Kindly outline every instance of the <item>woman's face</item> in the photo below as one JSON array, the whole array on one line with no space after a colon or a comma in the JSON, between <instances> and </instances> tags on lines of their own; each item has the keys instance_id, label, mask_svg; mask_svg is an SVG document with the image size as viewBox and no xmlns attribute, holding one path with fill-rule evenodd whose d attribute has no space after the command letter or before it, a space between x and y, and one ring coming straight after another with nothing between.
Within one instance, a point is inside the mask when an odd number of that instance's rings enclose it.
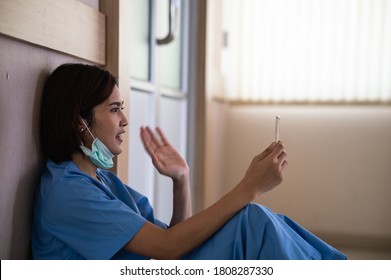
<instances>
[{"instance_id":1,"label":"woman's face","mask_svg":"<svg viewBox=\"0 0 391 280\"><path fill-rule=\"evenodd\" d=\"M125 132L124 128L128 123L126 118L123 112L123 103L117 86L115 86L110 96L107 100L100 104L96 106L93 110L93 118L92 129L91 131L95 137L100 139L106 146L110 150L112 154L117 155L121 153L122 149L121 145L123 141L123 135Z\"/></svg>"}]
</instances>

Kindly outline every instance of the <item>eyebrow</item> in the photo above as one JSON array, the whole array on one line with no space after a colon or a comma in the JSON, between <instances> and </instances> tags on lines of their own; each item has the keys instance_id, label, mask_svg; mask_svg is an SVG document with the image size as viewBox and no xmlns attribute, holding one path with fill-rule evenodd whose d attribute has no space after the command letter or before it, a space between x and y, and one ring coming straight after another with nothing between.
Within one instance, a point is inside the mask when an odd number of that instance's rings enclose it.
<instances>
[{"instance_id":1,"label":"eyebrow","mask_svg":"<svg viewBox=\"0 0 391 280\"><path fill-rule=\"evenodd\" d=\"M120 106L124 104L124 101L119 102L118 100L117 102L113 102L108 105L110 106L114 106L112 105Z\"/></svg>"}]
</instances>

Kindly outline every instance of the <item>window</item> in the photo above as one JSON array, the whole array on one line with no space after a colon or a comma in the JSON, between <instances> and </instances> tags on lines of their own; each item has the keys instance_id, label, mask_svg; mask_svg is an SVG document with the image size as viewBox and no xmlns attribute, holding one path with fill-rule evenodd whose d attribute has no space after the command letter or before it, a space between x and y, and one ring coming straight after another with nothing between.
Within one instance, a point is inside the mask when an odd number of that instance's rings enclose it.
<instances>
[{"instance_id":1,"label":"window","mask_svg":"<svg viewBox=\"0 0 391 280\"><path fill-rule=\"evenodd\" d=\"M224 34L224 41L221 60L221 67L224 80L224 98L232 101L286 103L389 103L391 99L391 0L224 0L223 5L222 27Z\"/></svg>"}]
</instances>

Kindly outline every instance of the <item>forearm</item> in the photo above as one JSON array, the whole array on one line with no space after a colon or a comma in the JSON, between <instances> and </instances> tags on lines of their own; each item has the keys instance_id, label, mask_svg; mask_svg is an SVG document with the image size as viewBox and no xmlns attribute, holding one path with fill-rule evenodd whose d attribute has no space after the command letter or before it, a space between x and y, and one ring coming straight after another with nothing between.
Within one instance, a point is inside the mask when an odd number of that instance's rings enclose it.
<instances>
[{"instance_id":1,"label":"forearm","mask_svg":"<svg viewBox=\"0 0 391 280\"><path fill-rule=\"evenodd\" d=\"M182 179L178 180L173 180L173 211L172 218L170 223L170 227L171 227L178 223L191 217L192 213L192 208L190 188L190 181L189 176L187 173Z\"/></svg>"}]
</instances>

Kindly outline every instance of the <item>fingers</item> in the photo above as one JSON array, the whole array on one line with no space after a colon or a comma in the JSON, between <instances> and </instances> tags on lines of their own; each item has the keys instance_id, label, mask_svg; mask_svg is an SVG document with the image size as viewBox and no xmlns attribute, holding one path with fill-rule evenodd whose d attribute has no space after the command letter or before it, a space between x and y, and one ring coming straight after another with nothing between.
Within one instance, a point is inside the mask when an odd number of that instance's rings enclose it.
<instances>
[{"instance_id":1,"label":"fingers","mask_svg":"<svg viewBox=\"0 0 391 280\"><path fill-rule=\"evenodd\" d=\"M156 147L158 147L162 146L162 145L161 138L160 140L157 136L156 138L156 133L155 133L150 129L151 128L147 126L146 128L145 128L151 139L153 143ZM160 133L161 133L160 131L159 135L160 137Z\"/></svg>"},{"instance_id":2,"label":"fingers","mask_svg":"<svg viewBox=\"0 0 391 280\"><path fill-rule=\"evenodd\" d=\"M272 142L269 146L269 147L265 149L262 153L256 156L255 159L258 161L262 160L272 153L277 143L276 142Z\"/></svg>"},{"instance_id":3,"label":"fingers","mask_svg":"<svg viewBox=\"0 0 391 280\"><path fill-rule=\"evenodd\" d=\"M272 155L274 161L280 165L281 169L282 170L286 168L288 164L287 159L286 161L287 155L284 144L280 141L276 144L275 148L271 154L271 157Z\"/></svg>"},{"instance_id":4,"label":"fingers","mask_svg":"<svg viewBox=\"0 0 391 280\"><path fill-rule=\"evenodd\" d=\"M284 160L281 166L281 170L283 171L287 166L288 168L288 162L285 160Z\"/></svg>"},{"instance_id":5,"label":"fingers","mask_svg":"<svg viewBox=\"0 0 391 280\"><path fill-rule=\"evenodd\" d=\"M271 143L269 147L265 149L262 153L255 157L255 161L260 161L264 159L269 156L271 157L271 160L278 164L282 168L280 169L284 169L287 165L288 164L286 160L287 156L283 142L279 141L280 142L275 142Z\"/></svg>"},{"instance_id":6,"label":"fingers","mask_svg":"<svg viewBox=\"0 0 391 280\"><path fill-rule=\"evenodd\" d=\"M149 154L152 155L153 155L157 147L156 146L151 135L151 133L150 129L142 127L140 129L140 136L143 143L144 147Z\"/></svg>"},{"instance_id":7,"label":"fingers","mask_svg":"<svg viewBox=\"0 0 391 280\"><path fill-rule=\"evenodd\" d=\"M143 142L144 146L149 153L153 153L157 150L163 146L168 145L169 145L169 143L161 129L158 126L156 129L157 134L150 129L150 127L146 126L148 127L140 127L140 135Z\"/></svg>"},{"instance_id":8,"label":"fingers","mask_svg":"<svg viewBox=\"0 0 391 280\"><path fill-rule=\"evenodd\" d=\"M160 137L161 142L162 140L163 145L169 145L169 143L165 135L161 129L159 128L161 127L156 127L156 131L157 131Z\"/></svg>"}]
</instances>

